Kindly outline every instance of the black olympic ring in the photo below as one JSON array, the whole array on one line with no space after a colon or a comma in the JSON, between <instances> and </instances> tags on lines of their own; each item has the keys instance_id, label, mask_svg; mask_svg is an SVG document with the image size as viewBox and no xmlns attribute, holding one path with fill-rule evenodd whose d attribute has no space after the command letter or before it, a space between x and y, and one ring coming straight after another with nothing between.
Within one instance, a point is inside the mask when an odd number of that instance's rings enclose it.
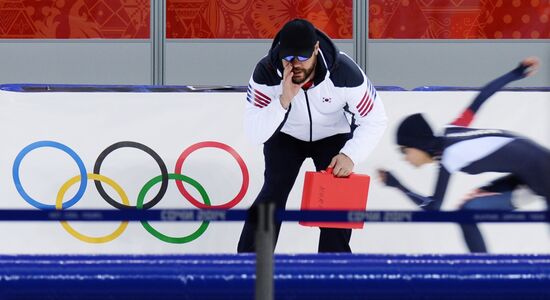
<instances>
[{"instance_id":1,"label":"black olympic ring","mask_svg":"<svg viewBox=\"0 0 550 300\"><path fill-rule=\"evenodd\" d=\"M143 209L149 209L155 206L164 196L168 188L169 178L167 168L164 162L156 152L147 146L138 142L128 141L120 141L108 147L100 153L94 165L94 169L93 173L100 174L101 165L106 157L108 155L112 152L117 149L126 147L139 149L145 152L151 156L159 166L162 178L161 182L161 186L156 196L151 200L143 204ZM122 204L109 196L106 192L99 180L94 180L94 183L99 193L104 200L115 208L122 209L137 209L136 206Z\"/></svg>"}]
</instances>

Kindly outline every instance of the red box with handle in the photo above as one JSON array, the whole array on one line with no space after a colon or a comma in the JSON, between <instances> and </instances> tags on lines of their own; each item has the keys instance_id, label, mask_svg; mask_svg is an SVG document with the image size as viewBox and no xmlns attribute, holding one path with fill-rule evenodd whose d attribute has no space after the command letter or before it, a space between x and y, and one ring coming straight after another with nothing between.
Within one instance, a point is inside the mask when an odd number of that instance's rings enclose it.
<instances>
[{"instance_id":1,"label":"red box with handle","mask_svg":"<svg viewBox=\"0 0 550 300\"><path fill-rule=\"evenodd\" d=\"M369 175L356 174L352 173L350 176L341 178L333 176L331 167L327 171L315 172L306 172L302 197L301 210L366 210L370 179ZM306 226L329 228L344 228L359 229L364 227L364 222L318 222L300 221L299 224Z\"/></svg>"}]
</instances>

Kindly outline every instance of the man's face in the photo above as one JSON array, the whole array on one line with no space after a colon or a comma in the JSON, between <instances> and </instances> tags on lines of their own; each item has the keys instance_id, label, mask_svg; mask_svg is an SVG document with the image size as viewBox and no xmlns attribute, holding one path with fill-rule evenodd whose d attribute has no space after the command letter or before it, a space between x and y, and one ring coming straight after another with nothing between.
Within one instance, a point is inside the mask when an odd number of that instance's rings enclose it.
<instances>
[{"instance_id":1,"label":"man's face","mask_svg":"<svg viewBox=\"0 0 550 300\"><path fill-rule=\"evenodd\" d=\"M307 80L310 80L314 72L317 60L317 56L319 47L317 42L311 57L304 61L301 61L296 57L290 62L282 58L282 63L285 68L289 65L291 65L293 74L292 80L294 84L299 84L303 83Z\"/></svg>"}]
</instances>

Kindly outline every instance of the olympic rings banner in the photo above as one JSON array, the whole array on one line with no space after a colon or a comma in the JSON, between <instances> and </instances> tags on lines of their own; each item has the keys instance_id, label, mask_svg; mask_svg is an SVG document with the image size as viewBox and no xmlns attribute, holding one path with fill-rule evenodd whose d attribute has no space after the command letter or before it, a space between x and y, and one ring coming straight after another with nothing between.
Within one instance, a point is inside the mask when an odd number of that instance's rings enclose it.
<instances>
[{"instance_id":1,"label":"olympic rings banner","mask_svg":"<svg viewBox=\"0 0 550 300\"><path fill-rule=\"evenodd\" d=\"M0 92L1 115L4 138L9 141L2 150L0 183L2 187L1 208L54 209L67 210L81 208L143 209L158 208L247 208L257 192L261 173L250 173L249 159L254 164L262 161L261 147L248 145L244 141L242 123L244 103L238 94L223 94L224 100L205 94L160 93L25 93ZM242 223L217 224L206 222L189 223L133 222L88 224L76 222L49 224L31 223L24 224L1 224L13 236L0 247L0 253L42 252L49 253L133 253L234 252Z\"/></svg>"},{"instance_id":2,"label":"olympic rings banner","mask_svg":"<svg viewBox=\"0 0 550 300\"><path fill-rule=\"evenodd\" d=\"M162 159L154 150L140 143L127 141L116 143L106 148L98 157L94 165L94 173L88 173L81 158L70 148L58 142L46 141L39 141L26 146L16 157L13 168L13 178L17 191L26 202L39 209L66 209L74 205L82 198L87 186L87 179L93 179L97 190L102 198L113 207L120 209L148 209L154 207L166 194L169 179L176 180L176 185L183 196L192 204L198 208L230 209L242 200L248 188L249 177L247 167L243 160L235 150L224 144L216 142L200 142L184 150L177 160L174 173L168 174L166 166ZM242 184L238 194L234 199L224 204L212 205L208 195L205 190L198 182L187 176L181 174L183 162L195 150L208 147L219 148L229 152L237 161L242 173ZM60 150L73 158L79 169L79 174L73 177L63 184L57 194L55 205L45 204L32 198L24 189L20 178L21 163L24 157L34 149L48 147ZM140 190L136 205L130 205L127 194L115 181L110 178L100 174L101 166L107 155L119 148L133 148L141 150L150 155L159 166L161 175L156 176L147 182ZM95 237L88 236L77 231L66 222L62 222L63 227L74 237L85 242L94 243L103 243L108 242L120 236L127 226L129 222L124 222L112 233L105 236ZM142 223L145 229L154 236L163 241L171 243L185 243L195 240L208 228L208 222L203 222L197 231L187 236L179 237L168 236L159 232L144 220ZM190 184L199 192L204 203L200 202L187 192L182 182ZM148 202L144 203L146 194L153 186L161 181L159 192ZM78 190L72 198L64 203L64 197L68 189L78 182L80 182ZM116 191L122 203L110 197L103 187L102 182L106 183Z\"/></svg>"},{"instance_id":3,"label":"olympic rings banner","mask_svg":"<svg viewBox=\"0 0 550 300\"><path fill-rule=\"evenodd\" d=\"M263 185L263 161L262 146L249 144L242 133L245 93L151 93L73 92L29 93L0 91L0 122L3 143L0 152L0 209L82 209L217 208L228 209L249 207ZM155 254L184 253L235 253L243 222L121 222L0 222L3 240L0 244L0 254ZM389 117L389 127L382 141L367 161L355 167L355 171L375 176L376 168L384 167L393 170L405 183L419 192L429 194L436 179L434 166L415 169L406 164L396 149L393 136L397 124L406 114L424 112L433 125L439 128L452 119L469 103L476 92L457 92L380 92ZM459 253L466 251L456 224L442 224L435 227L430 224L367 224L365 230L354 230L351 245L354 252L384 253L399 252ZM511 130L530 137L550 148L550 92L501 92L494 96L481 110L474 126ZM546 225L508 225L481 225L490 246L503 252L535 252L550 248ZM319 232L317 228L303 227L295 223L286 223L282 226L277 252L316 252ZM403 195L372 180L368 209L379 210L408 210L416 208ZM457 209L464 194L499 174L485 174L478 176L454 175L445 200L444 209ZM306 160L288 200L288 209L299 209L304 172L314 169L312 161ZM545 208L540 201L534 200L526 208L537 209Z\"/></svg>"}]
</instances>

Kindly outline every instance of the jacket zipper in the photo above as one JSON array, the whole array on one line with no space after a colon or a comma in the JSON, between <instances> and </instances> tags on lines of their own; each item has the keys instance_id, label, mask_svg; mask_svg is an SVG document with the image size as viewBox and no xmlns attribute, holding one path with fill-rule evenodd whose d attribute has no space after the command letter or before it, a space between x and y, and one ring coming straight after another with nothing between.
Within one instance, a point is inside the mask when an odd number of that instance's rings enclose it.
<instances>
[{"instance_id":1,"label":"jacket zipper","mask_svg":"<svg viewBox=\"0 0 550 300\"><path fill-rule=\"evenodd\" d=\"M312 118L311 113L310 106L307 93L307 90L304 90L304 91L307 107L309 119L309 123L310 143L312 140Z\"/></svg>"}]
</instances>

